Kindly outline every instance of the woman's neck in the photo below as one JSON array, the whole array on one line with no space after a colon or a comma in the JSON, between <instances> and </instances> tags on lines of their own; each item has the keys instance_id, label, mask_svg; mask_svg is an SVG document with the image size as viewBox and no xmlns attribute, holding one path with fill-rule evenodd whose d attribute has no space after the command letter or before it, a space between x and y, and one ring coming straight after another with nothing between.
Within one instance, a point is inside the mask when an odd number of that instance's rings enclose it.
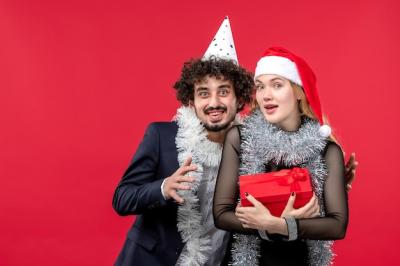
<instances>
[{"instance_id":1,"label":"woman's neck","mask_svg":"<svg viewBox=\"0 0 400 266\"><path fill-rule=\"evenodd\" d=\"M285 131L292 132L296 131L300 128L301 122L301 116L299 115L295 115L291 117L289 117L283 121L282 121L276 124L281 128L281 129Z\"/></svg>"}]
</instances>

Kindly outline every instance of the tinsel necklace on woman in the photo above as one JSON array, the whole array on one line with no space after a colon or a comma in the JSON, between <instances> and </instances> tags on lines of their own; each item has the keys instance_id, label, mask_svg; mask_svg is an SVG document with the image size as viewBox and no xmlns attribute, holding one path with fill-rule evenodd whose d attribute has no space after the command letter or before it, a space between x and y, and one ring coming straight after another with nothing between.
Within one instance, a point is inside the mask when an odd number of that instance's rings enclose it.
<instances>
[{"instance_id":1,"label":"tinsel necklace on woman","mask_svg":"<svg viewBox=\"0 0 400 266\"><path fill-rule=\"evenodd\" d=\"M307 118L302 118L301 126L297 131L293 132L284 131L278 127L266 121L262 113L257 109L250 116L246 118L240 130L241 140L241 158L239 173L241 175L259 173L265 171L265 165L280 165L289 168L296 166L304 167L308 169L310 173L312 181L313 189L320 203L321 217L325 216L325 209L323 205L323 192L324 184L327 174L327 169L322 157L327 141L324 137L321 137L318 131L320 127L317 121ZM233 237L233 241L231 253L232 257L232 265L258 265L258 260L260 256L260 245L261 239L255 235L247 235L234 233ZM308 248L309 265L329 265L332 258L331 246L334 241L306 240Z\"/></svg>"}]
</instances>

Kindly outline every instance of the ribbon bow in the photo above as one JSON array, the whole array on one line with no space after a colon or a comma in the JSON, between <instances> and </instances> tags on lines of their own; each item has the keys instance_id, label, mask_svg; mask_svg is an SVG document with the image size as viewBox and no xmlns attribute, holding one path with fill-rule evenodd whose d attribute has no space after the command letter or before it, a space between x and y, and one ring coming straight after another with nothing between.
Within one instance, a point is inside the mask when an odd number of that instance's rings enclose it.
<instances>
[{"instance_id":1,"label":"ribbon bow","mask_svg":"<svg viewBox=\"0 0 400 266\"><path fill-rule=\"evenodd\" d=\"M309 174L308 170L304 168L295 167L291 169L289 169L281 170L272 174L275 178L272 180L275 181L280 185L283 186L291 186L290 191L291 192L299 191L300 187L299 182L301 181L305 181L309 175Z\"/></svg>"}]
</instances>

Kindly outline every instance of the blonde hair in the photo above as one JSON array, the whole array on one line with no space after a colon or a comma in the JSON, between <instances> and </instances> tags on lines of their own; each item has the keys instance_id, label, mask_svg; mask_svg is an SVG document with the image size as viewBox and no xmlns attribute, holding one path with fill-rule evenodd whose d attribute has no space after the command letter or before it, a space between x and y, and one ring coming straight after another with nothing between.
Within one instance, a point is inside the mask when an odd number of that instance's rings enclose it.
<instances>
[{"instance_id":1,"label":"blonde hair","mask_svg":"<svg viewBox=\"0 0 400 266\"><path fill-rule=\"evenodd\" d=\"M303 88L297 84L289 80L290 84L292 88L296 98L299 99L299 109L301 116L304 116L318 121L318 119L314 113L308 101L304 92ZM255 111L259 107L255 96L253 94L253 99L251 103L251 112ZM336 138L332 133L328 139L338 144L339 144ZM323 116L323 120L324 124L329 125L328 119L324 114Z\"/></svg>"}]
</instances>

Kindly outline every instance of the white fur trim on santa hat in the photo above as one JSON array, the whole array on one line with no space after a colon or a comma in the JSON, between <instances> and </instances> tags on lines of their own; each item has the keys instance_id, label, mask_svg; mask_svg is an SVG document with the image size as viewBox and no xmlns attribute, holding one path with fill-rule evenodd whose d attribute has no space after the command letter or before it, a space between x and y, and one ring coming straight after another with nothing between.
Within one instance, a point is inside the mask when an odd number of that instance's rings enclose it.
<instances>
[{"instance_id":1,"label":"white fur trim on santa hat","mask_svg":"<svg viewBox=\"0 0 400 266\"><path fill-rule=\"evenodd\" d=\"M278 56L265 56L258 61L257 66L255 72L255 78L261 75L268 74L272 74L281 76L301 86L302 86L302 82L297 70L296 64L287 58Z\"/></svg>"}]
</instances>

